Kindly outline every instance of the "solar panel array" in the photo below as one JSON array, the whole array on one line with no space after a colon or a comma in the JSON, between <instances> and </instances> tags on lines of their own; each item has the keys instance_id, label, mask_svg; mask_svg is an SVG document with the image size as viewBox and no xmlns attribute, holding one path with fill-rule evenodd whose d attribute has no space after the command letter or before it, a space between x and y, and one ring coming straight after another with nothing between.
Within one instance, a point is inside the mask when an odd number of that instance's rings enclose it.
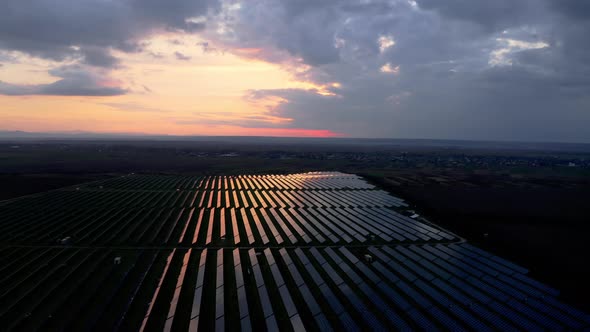
<instances>
[{"instance_id":1,"label":"solar panel array","mask_svg":"<svg viewBox=\"0 0 590 332\"><path fill-rule=\"evenodd\" d=\"M401 243L422 242L442 242L456 240L456 236L435 226L417 222L390 208L407 206L401 199L391 196L353 175L338 173L310 173L290 176L184 177L141 175L133 175L101 181L6 202L0 205L0 242L14 244L50 244L69 236L77 245L103 245L214 246L308 245Z\"/></svg>"},{"instance_id":2,"label":"solar panel array","mask_svg":"<svg viewBox=\"0 0 590 332\"><path fill-rule=\"evenodd\" d=\"M45 329L74 330L219 331L250 330L412 330L578 330L590 327L590 316L558 301L558 291L528 277L526 269L468 244L454 234L427 222L415 220L404 215L405 202L376 188L357 176L335 172L315 172L290 175L202 177L155 175L132 175L68 188L0 203L0 327L22 331Z\"/></svg>"}]
</instances>

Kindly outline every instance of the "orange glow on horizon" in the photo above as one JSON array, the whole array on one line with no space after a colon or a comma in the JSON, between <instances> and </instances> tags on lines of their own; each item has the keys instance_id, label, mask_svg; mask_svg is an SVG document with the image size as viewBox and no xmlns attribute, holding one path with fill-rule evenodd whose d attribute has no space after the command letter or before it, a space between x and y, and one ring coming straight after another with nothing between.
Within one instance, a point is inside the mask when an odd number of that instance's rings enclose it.
<instances>
[{"instance_id":1,"label":"orange glow on horizon","mask_svg":"<svg viewBox=\"0 0 590 332\"><path fill-rule=\"evenodd\" d=\"M277 116L272 110L288 100L270 95L263 98L249 97L250 91L302 89L330 98L337 97L331 88L340 88L340 83L336 82L321 86L297 79L293 74L305 70L305 66L295 58L291 64L273 64L262 60L261 55L265 50L257 48L242 48L218 52L205 52L195 45L194 37L178 36L182 43L173 47L169 41L174 35L167 33L151 38L145 52L130 54L115 52L122 65L99 76L97 87L124 88L128 94L113 96L62 96L40 95L14 96L0 95L0 130L18 130L36 132L66 132L79 131L99 133L122 133L167 135L262 136L338 137L342 134L320 129L290 128L295 119ZM21 62L0 67L2 81L11 84L50 84L62 79L48 75L47 70L64 65L19 55ZM182 53L186 60L176 58L175 52Z\"/></svg>"}]
</instances>

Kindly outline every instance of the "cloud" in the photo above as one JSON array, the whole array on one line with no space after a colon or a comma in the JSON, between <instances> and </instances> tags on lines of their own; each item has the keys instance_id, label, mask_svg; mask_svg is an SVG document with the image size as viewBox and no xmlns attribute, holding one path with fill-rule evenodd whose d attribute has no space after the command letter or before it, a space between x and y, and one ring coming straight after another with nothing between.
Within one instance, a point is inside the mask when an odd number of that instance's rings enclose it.
<instances>
[{"instance_id":1,"label":"cloud","mask_svg":"<svg viewBox=\"0 0 590 332\"><path fill-rule=\"evenodd\" d=\"M394 39L390 36L380 36L378 39L379 49L381 53L385 52L388 49L394 46L396 44L395 43Z\"/></svg>"},{"instance_id":2,"label":"cloud","mask_svg":"<svg viewBox=\"0 0 590 332\"><path fill-rule=\"evenodd\" d=\"M16 96L25 95L47 95L70 96L112 96L126 94L127 90L117 85L118 82L109 82L108 77L95 72L88 71L80 66L66 66L51 70L50 74L61 79L49 84L26 85L12 84L0 81L0 94Z\"/></svg>"},{"instance_id":3,"label":"cloud","mask_svg":"<svg viewBox=\"0 0 590 332\"><path fill-rule=\"evenodd\" d=\"M239 6L231 5L226 5L217 26L210 30L216 32L215 38L219 43L232 48L247 49L261 49L265 51L251 55L271 61L285 60L286 56L300 57L307 63L317 65L329 63L338 61L338 52L334 44L334 29L339 22L335 20L335 13L343 1L288 1L262 0L244 3Z\"/></svg>"},{"instance_id":4,"label":"cloud","mask_svg":"<svg viewBox=\"0 0 590 332\"><path fill-rule=\"evenodd\" d=\"M111 55L109 50L101 48L95 47L84 47L80 52L83 56L83 62L86 64L99 67L113 68L119 66L119 60L115 57Z\"/></svg>"},{"instance_id":5,"label":"cloud","mask_svg":"<svg viewBox=\"0 0 590 332\"><path fill-rule=\"evenodd\" d=\"M195 45L202 47L201 48L203 53L212 54L224 54L220 50L215 47L213 47L208 43L210 42L200 42Z\"/></svg>"},{"instance_id":6,"label":"cloud","mask_svg":"<svg viewBox=\"0 0 590 332\"><path fill-rule=\"evenodd\" d=\"M231 116L216 121L251 127L266 126L328 130L352 136L590 141L590 132L583 125L590 122L590 53L590 6L586 0L500 0L494 1L438 0L265 0L244 2L207 0L128 0L124 1L6 0L0 14L0 50L22 52L47 59L85 64L72 73L55 73L59 80L47 85L27 86L0 83L0 91L5 94L116 94L128 92L118 84L108 83L108 70L123 65L113 54L142 51L145 37L164 31L198 33L203 52L230 52L242 57L259 59L281 65L298 79L324 87L325 92L309 89L269 89L249 92L246 98L259 106L264 115L260 120ZM189 60L187 55L176 51L176 59ZM268 99L281 100L273 104L262 102ZM0 52L0 61L8 63L2 55L10 52ZM164 56L159 53L150 53L156 59Z\"/></svg>"},{"instance_id":7,"label":"cloud","mask_svg":"<svg viewBox=\"0 0 590 332\"><path fill-rule=\"evenodd\" d=\"M49 70L49 74L60 79L50 84L22 85L0 82L0 93L11 95L56 95L79 96L111 96L129 93L117 83L113 83L109 76L109 71L122 67L121 60L113 55L121 52L130 53L143 51L146 46L144 39L154 34L165 32L193 33L204 29L209 15L215 14L220 7L218 0L132 0L119 1L87 0L78 1L66 0L32 0L28 1L5 0L0 11L0 60L18 53L17 58L22 58L22 54L55 62L56 69ZM163 54L150 52L151 57L162 58ZM188 60L187 56L177 53L177 59ZM64 65L77 65L76 70L71 67L64 71Z\"/></svg>"},{"instance_id":8,"label":"cloud","mask_svg":"<svg viewBox=\"0 0 590 332\"><path fill-rule=\"evenodd\" d=\"M0 15L0 49L20 51L35 56L59 61L78 57L77 48L85 49L86 61L101 66L113 64L113 60L106 55L109 48L125 52L135 52L142 49L141 40L147 36L156 32L168 30L190 32L203 30L206 22L195 20L195 18L205 16L211 11L216 11L219 7L218 0L172 0L168 1L152 0L107 1L99 0L85 0L81 1L63 0L48 1L44 0L21 1L17 0L5 0ZM98 49L103 49L102 54L98 53Z\"/></svg>"},{"instance_id":9,"label":"cloud","mask_svg":"<svg viewBox=\"0 0 590 332\"><path fill-rule=\"evenodd\" d=\"M191 57L183 54L183 53L176 51L174 54L177 60L187 61L191 59Z\"/></svg>"},{"instance_id":10,"label":"cloud","mask_svg":"<svg viewBox=\"0 0 590 332\"><path fill-rule=\"evenodd\" d=\"M562 0L558 1L553 1L549 4L559 12L577 20L586 20L590 19L590 3L586 1L568 0Z\"/></svg>"},{"instance_id":11,"label":"cloud","mask_svg":"<svg viewBox=\"0 0 590 332\"><path fill-rule=\"evenodd\" d=\"M173 45L184 45L184 42L178 39L171 39L173 40L168 40L169 43Z\"/></svg>"},{"instance_id":12,"label":"cloud","mask_svg":"<svg viewBox=\"0 0 590 332\"><path fill-rule=\"evenodd\" d=\"M258 91L259 99L275 95L286 101L277 105L269 112L274 116L293 119L287 127L331 130L355 137L384 137L507 140L574 141L588 141L586 125L590 119L590 113L581 111L590 101L584 91L573 88L566 92L562 82L554 82L551 77L512 67L493 67L482 73L463 73L424 77L417 81L410 82L403 80L395 82L386 79L368 78L352 81L339 90L339 97L320 95L314 92L295 89ZM400 76L418 74L403 72Z\"/></svg>"},{"instance_id":13,"label":"cloud","mask_svg":"<svg viewBox=\"0 0 590 332\"><path fill-rule=\"evenodd\" d=\"M142 84L142 88L144 89L144 92L149 93L153 93L153 90L148 87L149 86L143 85Z\"/></svg>"},{"instance_id":14,"label":"cloud","mask_svg":"<svg viewBox=\"0 0 590 332\"><path fill-rule=\"evenodd\" d=\"M160 59L164 58L164 55L163 54L158 52L154 52L150 51L149 53L148 51L148 55L149 55L154 58L156 59Z\"/></svg>"},{"instance_id":15,"label":"cloud","mask_svg":"<svg viewBox=\"0 0 590 332\"><path fill-rule=\"evenodd\" d=\"M493 50L490 54L490 58L488 62L491 66L506 65L513 65L512 61L509 57L513 52L518 51L540 49L545 48L550 46L545 42L531 42L523 41L512 39L500 38L495 39L502 45L500 48Z\"/></svg>"},{"instance_id":16,"label":"cloud","mask_svg":"<svg viewBox=\"0 0 590 332\"><path fill-rule=\"evenodd\" d=\"M170 111L162 109L146 106L133 103L121 103L111 102L106 102L101 104L120 111L127 112L138 112L143 113L141 112L154 113L165 113Z\"/></svg>"},{"instance_id":17,"label":"cloud","mask_svg":"<svg viewBox=\"0 0 590 332\"><path fill-rule=\"evenodd\" d=\"M394 74L398 74L400 69L399 64L398 66L394 66L389 63L387 63L381 67L380 70L381 72L385 73Z\"/></svg>"},{"instance_id":18,"label":"cloud","mask_svg":"<svg viewBox=\"0 0 590 332\"><path fill-rule=\"evenodd\" d=\"M241 56L259 58L288 67L297 78L322 86L328 86L332 94L323 94L307 89L269 89L250 92L247 97L254 103L258 100L267 115L291 120L280 124L285 127L330 130L351 136L429 138L540 140L549 141L590 141L590 131L584 128L590 119L590 45L586 41L590 28L590 7L580 1L520 0L502 0L487 2L455 0L442 2L433 0L400 1L281 1L265 0L252 4L223 8L223 17L214 30L207 30L208 39ZM282 100L269 108L262 101L273 98ZM340 87L329 87L332 82L340 82ZM257 51L244 53L244 49Z\"/></svg>"},{"instance_id":19,"label":"cloud","mask_svg":"<svg viewBox=\"0 0 590 332\"><path fill-rule=\"evenodd\" d=\"M532 15L537 7L542 7L544 4L538 0L497 0L493 1L477 2L461 0L448 0L444 2L433 0L416 0L417 5L424 10L433 10L448 18L467 21L475 23L483 27L487 30L496 30L521 24L523 21L537 17Z\"/></svg>"}]
</instances>

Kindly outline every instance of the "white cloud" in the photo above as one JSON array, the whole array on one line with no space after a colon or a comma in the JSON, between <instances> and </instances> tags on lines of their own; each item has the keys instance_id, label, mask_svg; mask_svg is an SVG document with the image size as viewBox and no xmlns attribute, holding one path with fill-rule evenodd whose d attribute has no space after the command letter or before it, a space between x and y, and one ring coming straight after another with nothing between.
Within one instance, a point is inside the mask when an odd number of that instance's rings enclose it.
<instances>
[{"instance_id":1,"label":"white cloud","mask_svg":"<svg viewBox=\"0 0 590 332\"><path fill-rule=\"evenodd\" d=\"M388 49L394 46L395 44L395 40L390 36L380 36L378 39L379 49L381 53L385 52Z\"/></svg>"},{"instance_id":2,"label":"white cloud","mask_svg":"<svg viewBox=\"0 0 590 332\"><path fill-rule=\"evenodd\" d=\"M400 67L399 65L395 66L393 66L389 63L387 63L381 67L380 70L381 72L385 73L394 74L398 74L400 69Z\"/></svg>"},{"instance_id":3,"label":"white cloud","mask_svg":"<svg viewBox=\"0 0 590 332\"><path fill-rule=\"evenodd\" d=\"M336 37L334 41L334 47L339 49L345 47L346 43L346 41L344 39Z\"/></svg>"},{"instance_id":4,"label":"white cloud","mask_svg":"<svg viewBox=\"0 0 590 332\"><path fill-rule=\"evenodd\" d=\"M535 49L540 49L544 48L549 47L549 44L543 41L537 42L531 42L513 39L505 38L497 38L496 41L501 45L501 48L498 48L491 51L488 63L491 66L507 66L512 65L512 59L510 58L510 54L519 51Z\"/></svg>"}]
</instances>

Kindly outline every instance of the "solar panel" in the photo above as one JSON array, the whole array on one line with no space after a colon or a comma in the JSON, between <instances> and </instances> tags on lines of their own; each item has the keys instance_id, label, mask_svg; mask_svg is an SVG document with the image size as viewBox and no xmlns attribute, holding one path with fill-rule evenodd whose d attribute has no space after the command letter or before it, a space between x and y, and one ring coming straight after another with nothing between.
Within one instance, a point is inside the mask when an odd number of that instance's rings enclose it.
<instances>
[{"instance_id":1,"label":"solar panel","mask_svg":"<svg viewBox=\"0 0 590 332\"><path fill-rule=\"evenodd\" d=\"M532 322L521 315L509 309L503 305L496 302L490 303L490 308L497 312L504 317L510 322L515 325L520 327L527 331L542 331L542 328Z\"/></svg>"},{"instance_id":2,"label":"solar panel","mask_svg":"<svg viewBox=\"0 0 590 332\"><path fill-rule=\"evenodd\" d=\"M339 315L339 319L340 319L342 325L346 331L351 331L349 332L355 331L359 331L360 329L350 316L349 314L344 312Z\"/></svg>"},{"instance_id":3,"label":"solar panel","mask_svg":"<svg viewBox=\"0 0 590 332\"><path fill-rule=\"evenodd\" d=\"M226 224L225 213L226 209L221 209L220 216L220 238L223 239L225 238L226 234L226 228L225 230Z\"/></svg>"},{"instance_id":4,"label":"solar panel","mask_svg":"<svg viewBox=\"0 0 590 332\"><path fill-rule=\"evenodd\" d=\"M472 300L465 296L460 292L445 282L440 279L433 279L432 283L447 294L449 295L455 300L465 305L469 305L472 301Z\"/></svg>"},{"instance_id":5,"label":"solar panel","mask_svg":"<svg viewBox=\"0 0 590 332\"><path fill-rule=\"evenodd\" d=\"M254 237L249 221L248 222L249 219L246 213L246 210L244 209L240 209L240 211L242 218L242 224L244 225L249 244L253 244L255 241Z\"/></svg>"},{"instance_id":6,"label":"solar panel","mask_svg":"<svg viewBox=\"0 0 590 332\"><path fill-rule=\"evenodd\" d=\"M547 286L539 282L519 273L514 273L512 277L532 286L543 291L544 292L549 294L553 296L558 296L560 292L557 290Z\"/></svg>"},{"instance_id":7,"label":"solar panel","mask_svg":"<svg viewBox=\"0 0 590 332\"><path fill-rule=\"evenodd\" d=\"M196 321L191 321L191 325L196 324L198 325L198 319L200 313L202 298L203 287L205 271L205 265L207 254L207 250L203 250L200 256L199 261L199 265L197 277L195 287L194 297L193 297L191 313L191 320L197 319Z\"/></svg>"},{"instance_id":8,"label":"solar panel","mask_svg":"<svg viewBox=\"0 0 590 332\"><path fill-rule=\"evenodd\" d=\"M529 277L526 269L464 242L451 233L425 221L405 217L397 207L407 205L403 201L369 185L356 176L333 172L272 176L201 177L147 176L99 182L103 187L83 185L81 190L66 189L0 204L0 240L19 246L0 248L0 287L5 289L4 301L0 306L0 320L7 329L42 330L48 327L65 330L97 329L102 330L127 329L166 330L184 329L235 330L294 329L298 330L421 329L513 330L517 329L582 330L590 326L588 315L557 300L558 291ZM76 247L47 248L39 246L67 236L75 240ZM71 212L54 207L56 200L74 204ZM51 301L53 319L47 320L43 305ZM141 188L130 196L126 187ZM124 250L108 247L112 242ZM77 303L72 312L67 303ZM139 302L151 297L150 304ZM233 241L218 241L231 236ZM175 248L172 258L166 254Z\"/></svg>"},{"instance_id":9,"label":"solar panel","mask_svg":"<svg viewBox=\"0 0 590 332\"><path fill-rule=\"evenodd\" d=\"M275 281L278 287L284 286L285 282L280 273L278 266L276 264L272 264L274 265L271 265L271 272Z\"/></svg>"},{"instance_id":10,"label":"solar panel","mask_svg":"<svg viewBox=\"0 0 590 332\"><path fill-rule=\"evenodd\" d=\"M471 277L469 277L465 280L468 282L481 290L487 295L496 299L502 302L504 302L508 300L509 298L510 297L493 287L481 281L477 278Z\"/></svg>"},{"instance_id":11,"label":"solar panel","mask_svg":"<svg viewBox=\"0 0 590 332\"><path fill-rule=\"evenodd\" d=\"M206 244L207 244L211 243L212 239L213 228L215 217L215 210L213 207L209 212L209 218L207 231Z\"/></svg>"},{"instance_id":12,"label":"solar panel","mask_svg":"<svg viewBox=\"0 0 590 332\"><path fill-rule=\"evenodd\" d=\"M387 284L385 282L381 282L376 286L380 289L378 290L383 293L389 301L395 304L397 308L401 309L403 311L408 311L412 307L409 302L405 300L403 296Z\"/></svg>"},{"instance_id":13,"label":"solar panel","mask_svg":"<svg viewBox=\"0 0 590 332\"><path fill-rule=\"evenodd\" d=\"M477 290L463 281L454 277L448 280L449 283L464 291L465 293L470 295L473 298L482 303L488 303L493 300L492 299L481 292Z\"/></svg>"},{"instance_id":14,"label":"solar panel","mask_svg":"<svg viewBox=\"0 0 590 332\"><path fill-rule=\"evenodd\" d=\"M380 263L379 262L375 262L371 265L379 272L388 280L392 282L395 282L399 280L399 277Z\"/></svg>"},{"instance_id":15,"label":"solar panel","mask_svg":"<svg viewBox=\"0 0 590 332\"><path fill-rule=\"evenodd\" d=\"M333 282L337 285L340 285L344 283L344 281L340 276L329 264L330 263L326 263L322 265L323 270L327 273L327 274L331 280Z\"/></svg>"},{"instance_id":16,"label":"solar panel","mask_svg":"<svg viewBox=\"0 0 590 332\"><path fill-rule=\"evenodd\" d=\"M224 303L225 303L224 299L224 295L223 286L221 286L217 288L216 293L216 318L217 322L219 322L219 318L223 318L224 316Z\"/></svg>"},{"instance_id":17,"label":"solar panel","mask_svg":"<svg viewBox=\"0 0 590 332\"><path fill-rule=\"evenodd\" d=\"M247 296L244 285L242 285L237 287L238 305L240 316L239 316L242 321L244 321L244 318L248 318L248 323L249 321L249 309L248 305Z\"/></svg>"},{"instance_id":18,"label":"solar panel","mask_svg":"<svg viewBox=\"0 0 590 332\"><path fill-rule=\"evenodd\" d=\"M284 285L279 287L279 293L286 310L288 317L292 317L298 313L297 309L292 299L288 289L287 286Z\"/></svg>"},{"instance_id":19,"label":"solar panel","mask_svg":"<svg viewBox=\"0 0 590 332\"><path fill-rule=\"evenodd\" d=\"M374 305L378 310L382 312L391 325L392 325L398 330L403 330L407 331L411 330L411 329L407 322L402 318L394 311L390 309L388 305L380 298L378 294L371 289L365 282L360 287L361 290L366 296Z\"/></svg>"},{"instance_id":20,"label":"solar panel","mask_svg":"<svg viewBox=\"0 0 590 332\"><path fill-rule=\"evenodd\" d=\"M258 210L252 208L251 210L250 208L250 213L256 229L260 235L262 243L264 244L268 244L269 243L269 239L264 228L262 223L256 211ZM245 216L246 212L244 212Z\"/></svg>"},{"instance_id":21,"label":"solar panel","mask_svg":"<svg viewBox=\"0 0 590 332\"><path fill-rule=\"evenodd\" d=\"M553 309L547 305L541 302L534 299L527 299L527 305L533 308L539 312L552 317L563 324L572 329L578 330L582 328L583 324L579 322L575 321L575 320L559 311Z\"/></svg>"},{"instance_id":22,"label":"solar panel","mask_svg":"<svg viewBox=\"0 0 590 332\"><path fill-rule=\"evenodd\" d=\"M516 311L522 314L526 317L532 319L536 323L547 328L547 329L555 331L561 329L560 324L546 315L537 313L529 307L520 302L513 299L507 303L511 308L516 309Z\"/></svg>"},{"instance_id":23,"label":"solar panel","mask_svg":"<svg viewBox=\"0 0 590 332\"><path fill-rule=\"evenodd\" d=\"M240 191L240 196L242 200L242 206L246 208L250 207L249 201L247 200L245 195L243 191Z\"/></svg>"},{"instance_id":24,"label":"solar panel","mask_svg":"<svg viewBox=\"0 0 590 332\"><path fill-rule=\"evenodd\" d=\"M319 305L316 301L314 297L309 289L306 284L303 284L303 286L299 288L298 288L308 308L312 315L316 316L316 315L321 313L322 311Z\"/></svg>"},{"instance_id":25,"label":"solar panel","mask_svg":"<svg viewBox=\"0 0 590 332\"><path fill-rule=\"evenodd\" d=\"M509 323L498 315L484 308L480 305L476 304L471 304L470 309L480 317L488 323L488 325L494 326L494 328L504 331L517 330L517 328Z\"/></svg>"},{"instance_id":26,"label":"solar panel","mask_svg":"<svg viewBox=\"0 0 590 332\"><path fill-rule=\"evenodd\" d=\"M465 328L460 325L457 321L453 319L443 312L437 307L433 307L429 309L429 313L434 317L447 329L451 331L467 331Z\"/></svg>"},{"instance_id":27,"label":"solar panel","mask_svg":"<svg viewBox=\"0 0 590 332\"><path fill-rule=\"evenodd\" d=\"M259 287L259 288L264 286L264 281L260 267L257 263L256 265L253 265L253 269L257 287Z\"/></svg>"},{"instance_id":28,"label":"solar panel","mask_svg":"<svg viewBox=\"0 0 590 332\"><path fill-rule=\"evenodd\" d=\"M276 322L274 318L272 306L268 294L260 268L259 264L253 264L252 268L254 272L254 276L260 298L261 303L263 312L266 319L266 323L272 325L276 325ZM254 253L253 249L250 252L252 260L252 255ZM254 254L253 261L253 262L257 260Z\"/></svg>"},{"instance_id":29,"label":"solar panel","mask_svg":"<svg viewBox=\"0 0 590 332\"><path fill-rule=\"evenodd\" d=\"M400 288L399 289L413 300L421 307L425 309L427 309L431 307L432 306L431 302L414 290L414 289L404 282L400 280L400 281L396 283L396 286Z\"/></svg>"},{"instance_id":30,"label":"solar panel","mask_svg":"<svg viewBox=\"0 0 590 332\"><path fill-rule=\"evenodd\" d=\"M450 278L451 278L451 274L450 274L438 267L433 264L429 261L425 259L423 259L418 262L421 266L426 268L426 270L439 278L446 280Z\"/></svg>"},{"instance_id":31,"label":"solar panel","mask_svg":"<svg viewBox=\"0 0 590 332\"><path fill-rule=\"evenodd\" d=\"M174 293L170 308L168 312L167 318L169 318L173 317L176 313L176 309L178 302L180 294L181 288L184 282L184 278L186 273L187 266L185 263L182 267L180 272L177 281ZM184 253L183 254L186 260L190 256L188 251Z\"/></svg>"},{"instance_id":32,"label":"solar panel","mask_svg":"<svg viewBox=\"0 0 590 332\"><path fill-rule=\"evenodd\" d=\"M413 309L409 311L408 310L408 315L412 318L413 322L424 331L438 331L439 329L419 311L417 309Z\"/></svg>"},{"instance_id":33,"label":"solar panel","mask_svg":"<svg viewBox=\"0 0 590 332\"><path fill-rule=\"evenodd\" d=\"M345 310L342 304L341 303L326 284L322 284L319 288L320 291L329 305L333 312L338 315L339 314L343 313Z\"/></svg>"},{"instance_id":34,"label":"solar panel","mask_svg":"<svg viewBox=\"0 0 590 332\"><path fill-rule=\"evenodd\" d=\"M251 322L250 323L250 318L251 317L247 316L243 318L242 318L240 322L240 326L242 331L245 332L252 331Z\"/></svg>"}]
</instances>

